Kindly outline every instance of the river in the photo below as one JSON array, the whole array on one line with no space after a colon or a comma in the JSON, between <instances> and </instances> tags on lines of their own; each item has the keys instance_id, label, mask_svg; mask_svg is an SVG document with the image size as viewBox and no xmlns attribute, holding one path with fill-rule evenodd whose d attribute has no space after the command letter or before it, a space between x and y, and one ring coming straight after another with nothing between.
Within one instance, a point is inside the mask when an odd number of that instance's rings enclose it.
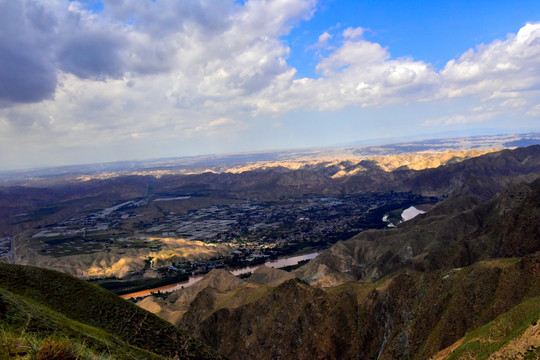
<instances>
[{"instance_id":1,"label":"river","mask_svg":"<svg viewBox=\"0 0 540 360\"><path fill-rule=\"evenodd\" d=\"M421 210L415 207L416 206L411 206L403 211L401 215L403 221L406 221L410 220L419 215L422 214L426 213L426 211Z\"/></svg>"},{"instance_id":2,"label":"river","mask_svg":"<svg viewBox=\"0 0 540 360\"><path fill-rule=\"evenodd\" d=\"M433 208L435 204L422 204L420 205L411 206L408 208L403 210L401 216L401 220L397 224L403 222L408 221L419 215L427 212ZM383 222L387 223L387 227L395 227L397 225L388 220L390 215L385 214L382 219Z\"/></svg>"},{"instance_id":3,"label":"river","mask_svg":"<svg viewBox=\"0 0 540 360\"><path fill-rule=\"evenodd\" d=\"M261 266L265 266L273 268L280 268L297 264L302 261L314 259L319 254L318 252L308 253L308 254L286 257L275 260L270 260L262 264L229 270L232 274L236 276L254 271ZM125 299L150 295L153 292L171 292L183 288L191 286L203 278L205 274L196 275L190 276L187 281L180 282L173 284L166 285L155 288L149 289L127 294L121 295L120 296Z\"/></svg>"}]
</instances>

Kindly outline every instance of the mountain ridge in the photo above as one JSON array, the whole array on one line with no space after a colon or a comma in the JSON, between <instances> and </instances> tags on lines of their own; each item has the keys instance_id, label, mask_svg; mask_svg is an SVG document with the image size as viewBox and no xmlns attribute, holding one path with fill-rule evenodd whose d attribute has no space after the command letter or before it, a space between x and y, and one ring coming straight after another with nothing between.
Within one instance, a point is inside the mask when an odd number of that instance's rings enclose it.
<instances>
[{"instance_id":1,"label":"mountain ridge","mask_svg":"<svg viewBox=\"0 0 540 360\"><path fill-rule=\"evenodd\" d=\"M234 309L222 308L212 312L212 291L201 291L180 324L231 359L269 359L279 357L305 359L319 358L334 359L407 359L412 358L427 359L439 351L453 344L471 330L491 321L522 303L540 295L539 253L522 259L488 260L457 270L441 270L425 273L414 271L404 272L382 282L349 282L339 287L324 289L313 287L294 279L286 281L265 296Z\"/></svg>"},{"instance_id":2,"label":"mountain ridge","mask_svg":"<svg viewBox=\"0 0 540 360\"><path fill-rule=\"evenodd\" d=\"M220 307L218 295L214 289L207 288L200 292L177 323L232 359L267 359L279 357L345 359L427 359L450 347L447 357L464 358L463 346L472 346L470 338L461 344L455 343L485 326L494 326L505 336L492 348L473 347L478 354L483 350L488 355L505 348L506 338L530 345L534 337L519 338L529 327L528 321L540 314L540 235L540 180L526 169L536 168L538 161L536 147L515 152L504 152L478 159L471 164L463 163L456 165L464 174L449 182L455 190L450 198L437 205L428 213L401 224L396 229L368 230L348 240L339 242L294 272L300 279L287 280L258 297L244 300L239 307ZM490 324L494 321L510 321L514 314L523 313L510 329ZM531 358L540 356L533 347L528 353ZM536 178L532 183L521 183L522 179ZM480 193L482 183L492 187ZM480 171L484 171L489 180L485 183ZM502 173L500 178L494 178L494 173ZM516 167L516 162L526 163Z\"/></svg>"}]
</instances>

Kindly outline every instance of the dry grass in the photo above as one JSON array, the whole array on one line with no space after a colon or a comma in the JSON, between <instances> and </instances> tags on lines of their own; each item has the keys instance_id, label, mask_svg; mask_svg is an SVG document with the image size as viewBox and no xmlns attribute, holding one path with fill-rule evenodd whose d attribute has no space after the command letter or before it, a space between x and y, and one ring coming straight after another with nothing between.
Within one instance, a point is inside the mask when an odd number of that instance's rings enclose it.
<instances>
[{"instance_id":1,"label":"dry grass","mask_svg":"<svg viewBox=\"0 0 540 360\"><path fill-rule=\"evenodd\" d=\"M11 329L4 326L0 331L0 360L9 359L49 360L105 360L113 358L105 354L99 354L84 345L86 344L71 339L55 337L40 337L35 334L31 334Z\"/></svg>"}]
</instances>

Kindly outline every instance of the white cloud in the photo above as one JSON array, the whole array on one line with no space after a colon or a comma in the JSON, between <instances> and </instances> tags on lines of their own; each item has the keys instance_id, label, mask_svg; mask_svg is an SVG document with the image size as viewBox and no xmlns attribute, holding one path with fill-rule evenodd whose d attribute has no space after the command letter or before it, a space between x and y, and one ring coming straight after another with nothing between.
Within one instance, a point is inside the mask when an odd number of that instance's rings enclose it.
<instances>
[{"instance_id":1,"label":"white cloud","mask_svg":"<svg viewBox=\"0 0 540 360\"><path fill-rule=\"evenodd\" d=\"M299 21L309 19L315 8L315 0L250 0L242 6L232 1L177 2L170 0L153 3L145 0L121 1L106 0L103 14L93 14L76 3L57 0L51 2L35 2L34 27L57 29L48 38L52 43L46 52L59 63L58 73L72 74L81 79L106 82L101 99L107 103L107 93L116 93L115 86L125 85L111 80L129 77L142 87L156 82L156 76L162 88L159 108L168 107L170 112L185 111L215 116L233 116L240 113L281 113L295 108L336 109L349 105L376 106L388 103L405 102L471 95L482 97L511 97L512 93L540 86L540 65L539 24L528 24L514 36L465 52L459 59L449 61L440 74L424 62L406 58L392 60L390 52L378 44L361 39L365 29L349 27L342 32L343 43L321 60L315 68L324 76L319 79L295 79L295 70L285 62L290 50L279 40ZM140 93L123 88L120 93L126 97L138 97ZM333 36L325 31L319 38L319 45L323 45ZM79 94L80 108L86 102ZM49 84L56 86L56 79ZM61 86L55 91L62 92Z\"/></svg>"},{"instance_id":2,"label":"white cloud","mask_svg":"<svg viewBox=\"0 0 540 360\"><path fill-rule=\"evenodd\" d=\"M53 28L48 37L38 41L46 45L45 54L59 64L59 68L49 71L53 79L44 85L44 90L28 100L37 102L33 105L16 106L17 98L7 98L11 103L7 118L15 121L13 114L35 111L36 117L32 121L39 123L40 114L62 109L63 119L71 118L73 122L87 121L92 129L102 120L109 126L114 123L123 126L131 121L136 126L147 121L147 117L169 116L173 124L183 123L190 129L194 118L233 116L253 106L245 98L273 84L276 78L293 75L294 71L284 61L290 50L278 39L300 20L309 18L314 10L315 0L252 0L241 6L232 1L213 1L179 2L171 0L153 3L145 0L121 1L105 1L104 12L97 15L83 9L78 3L58 0L50 2L44 1L32 3L19 3L11 9L3 2L4 14L13 16L16 9L22 18L29 5L35 4L42 13L33 28L25 28L25 39L40 34L38 26L47 20ZM17 22L24 23L20 18L4 23L3 27L12 28ZM35 41L28 45L30 54L36 48ZM51 89L55 91L54 100L41 100L51 96ZM34 82L27 82L27 88L36 89ZM15 77L16 84L25 84ZM11 61L0 57L0 61Z\"/></svg>"},{"instance_id":3,"label":"white cloud","mask_svg":"<svg viewBox=\"0 0 540 360\"><path fill-rule=\"evenodd\" d=\"M365 30L361 27L355 27L357 28L349 27L343 31L343 37L347 39L355 39L361 37L362 37L363 34Z\"/></svg>"},{"instance_id":4,"label":"white cloud","mask_svg":"<svg viewBox=\"0 0 540 360\"><path fill-rule=\"evenodd\" d=\"M428 64L410 59L399 59L393 60L388 50L375 43L361 39L355 40L344 38L342 45L320 61L316 69L324 76L318 79L305 78L301 79L293 79L289 77L279 78L280 83L266 89L260 94L265 100L257 103L255 114L277 112L283 112L298 108L314 110L333 110L342 108L349 105L376 106L390 103L416 101L429 98L437 91L439 84L439 76Z\"/></svg>"},{"instance_id":5,"label":"white cloud","mask_svg":"<svg viewBox=\"0 0 540 360\"><path fill-rule=\"evenodd\" d=\"M497 113L488 111L487 112L477 113L470 112L440 117L426 120L423 123L423 125L430 126L438 126L443 125L448 126L453 125L475 123L487 121L495 117Z\"/></svg>"},{"instance_id":6,"label":"white cloud","mask_svg":"<svg viewBox=\"0 0 540 360\"><path fill-rule=\"evenodd\" d=\"M440 73L445 85L441 90L441 96L455 97L459 96L474 95L485 98L506 93L511 94L516 91L526 91L540 87L540 24L527 24L518 31L517 35L509 35L507 39L503 41L497 40L487 45L480 45L474 50L470 49L457 60L450 60Z\"/></svg>"},{"instance_id":7,"label":"white cloud","mask_svg":"<svg viewBox=\"0 0 540 360\"><path fill-rule=\"evenodd\" d=\"M459 59L450 60L441 71L436 71L429 63L409 58L392 58L389 49L363 38L365 28L349 27L334 37L327 31L320 35L318 44L327 51L316 66L320 78L298 78L296 70L287 63L290 50L282 40L299 22L309 20L316 9L316 0L248 0L243 5L233 0L212 1L140 0L105 0L103 12L95 14L68 0L37 0L33 1L0 1L0 143L7 144L7 139L17 138L26 144L49 138L50 146L100 146L126 139L147 139L153 137L176 139L247 131L248 127L238 119L265 114L280 115L292 110L321 111L341 109L348 106L379 107L384 105L461 98L477 98L477 109L489 109L490 116L510 111L537 117L540 88L540 24L527 24L514 35L467 51ZM485 110L476 110L477 115L467 111L453 118L437 119L430 124L451 124L488 119L479 117ZM333 45L339 40L336 48L326 47L331 38Z\"/></svg>"},{"instance_id":8,"label":"white cloud","mask_svg":"<svg viewBox=\"0 0 540 360\"><path fill-rule=\"evenodd\" d=\"M343 45L326 58L323 59L317 66L317 70L321 71L324 75L329 75L333 73L338 72L347 66L354 66L363 67L382 63L390 57L390 54L378 44L365 41L360 41L356 42L350 41L346 41Z\"/></svg>"},{"instance_id":9,"label":"white cloud","mask_svg":"<svg viewBox=\"0 0 540 360\"><path fill-rule=\"evenodd\" d=\"M391 103L408 103L416 101L428 101L472 96L481 102L495 102L499 112L508 111L510 107L522 110L534 106L539 101L540 79L540 24L527 24L515 35L511 35L504 41L498 40L486 45L479 45L476 50L468 50L458 59L449 61L439 73L429 64L408 58L392 59L389 51L378 44L363 40L361 29L346 29L343 33L343 43L318 63L317 69L324 77L317 79L289 79L279 87L266 89L265 101L258 103L256 113L279 111L288 111L295 108L304 108L322 110L339 109L349 105L372 106L380 106ZM448 124L464 121L442 121Z\"/></svg>"},{"instance_id":10,"label":"white cloud","mask_svg":"<svg viewBox=\"0 0 540 360\"><path fill-rule=\"evenodd\" d=\"M191 129L187 129L185 132L189 137L198 135L205 136L225 136L237 133L237 132L247 130L247 125L240 121L229 118L223 117L221 118L215 119L207 123L202 123Z\"/></svg>"},{"instance_id":11,"label":"white cloud","mask_svg":"<svg viewBox=\"0 0 540 360\"><path fill-rule=\"evenodd\" d=\"M330 39L332 38L332 34L331 36L328 32L325 32L319 36L319 43L325 43Z\"/></svg>"},{"instance_id":12,"label":"white cloud","mask_svg":"<svg viewBox=\"0 0 540 360\"><path fill-rule=\"evenodd\" d=\"M539 117L540 115L540 104L537 104L527 111L526 115L532 117Z\"/></svg>"},{"instance_id":13,"label":"white cloud","mask_svg":"<svg viewBox=\"0 0 540 360\"><path fill-rule=\"evenodd\" d=\"M307 48L310 49L317 49L324 48L328 46L328 41L334 37L329 33L326 31L320 35L318 39L318 42Z\"/></svg>"}]
</instances>

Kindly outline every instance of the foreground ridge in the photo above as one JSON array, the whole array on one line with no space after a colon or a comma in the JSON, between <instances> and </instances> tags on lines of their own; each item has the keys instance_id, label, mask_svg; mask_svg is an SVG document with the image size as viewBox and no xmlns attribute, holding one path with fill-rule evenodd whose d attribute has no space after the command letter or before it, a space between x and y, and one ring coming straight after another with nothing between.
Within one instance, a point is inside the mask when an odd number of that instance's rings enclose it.
<instances>
[{"instance_id":1,"label":"foreground ridge","mask_svg":"<svg viewBox=\"0 0 540 360\"><path fill-rule=\"evenodd\" d=\"M126 358L155 359L159 358L208 359L220 358L213 350L191 337L183 331L105 290L86 282L56 271L20 265L0 264L0 317L2 325L13 334L25 334L38 337L57 336L68 341L83 343L95 353L103 353L114 358Z\"/></svg>"}]
</instances>

